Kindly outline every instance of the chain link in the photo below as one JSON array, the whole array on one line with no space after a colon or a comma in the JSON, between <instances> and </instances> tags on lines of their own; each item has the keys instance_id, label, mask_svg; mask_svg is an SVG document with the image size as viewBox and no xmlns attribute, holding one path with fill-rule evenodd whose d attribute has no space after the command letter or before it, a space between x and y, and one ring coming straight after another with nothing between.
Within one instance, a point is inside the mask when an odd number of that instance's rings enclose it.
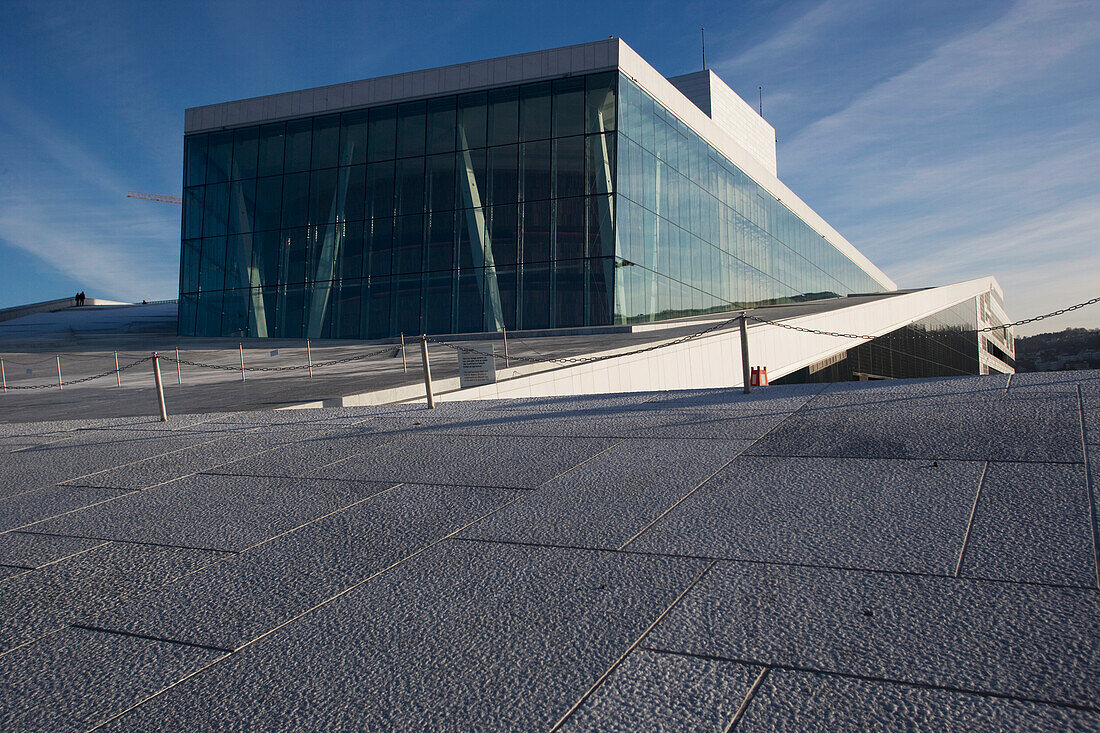
<instances>
[{"instance_id":1,"label":"chain link","mask_svg":"<svg viewBox=\"0 0 1100 733\"><path fill-rule=\"evenodd\" d=\"M314 369L362 360L387 353L401 347L395 345L374 351L334 360L276 367L244 367L244 372L285 372L289 371ZM194 367L237 372L241 371L241 366L229 365L210 364L183 359L178 360L171 356L161 354L160 358L165 361Z\"/></svg>"},{"instance_id":2,"label":"chain link","mask_svg":"<svg viewBox=\"0 0 1100 733\"><path fill-rule=\"evenodd\" d=\"M115 368L108 371L95 375L67 381L62 381L62 386L69 386L83 383L117 374ZM7 385L6 390L22 390L53 389L58 388L58 384L55 383L51 384L27 385ZM120 373L138 365L152 360L153 356L149 356L136 360L118 368L117 372Z\"/></svg>"}]
</instances>

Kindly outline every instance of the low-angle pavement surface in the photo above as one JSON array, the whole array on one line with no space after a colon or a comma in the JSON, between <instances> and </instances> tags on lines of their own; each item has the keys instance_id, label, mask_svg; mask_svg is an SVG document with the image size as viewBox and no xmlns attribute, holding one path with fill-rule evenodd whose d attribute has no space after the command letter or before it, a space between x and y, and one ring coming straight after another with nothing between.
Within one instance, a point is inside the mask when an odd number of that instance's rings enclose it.
<instances>
[{"instance_id":1,"label":"low-angle pavement surface","mask_svg":"<svg viewBox=\"0 0 1100 733\"><path fill-rule=\"evenodd\" d=\"M1100 460L1100 371L887 382L637 394L362 408L184 415L162 423L143 417L4 423L0 432L0 730L729 730L1097 730L1100 726L1100 610L1096 534L1096 462Z\"/></svg>"}]
</instances>

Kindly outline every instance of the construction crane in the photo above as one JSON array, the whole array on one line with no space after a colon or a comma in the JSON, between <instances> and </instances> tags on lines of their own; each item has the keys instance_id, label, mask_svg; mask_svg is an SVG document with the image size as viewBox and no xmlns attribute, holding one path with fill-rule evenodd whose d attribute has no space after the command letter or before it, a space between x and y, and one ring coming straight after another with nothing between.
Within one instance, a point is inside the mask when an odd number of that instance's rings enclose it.
<instances>
[{"instance_id":1,"label":"construction crane","mask_svg":"<svg viewBox=\"0 0 1100 733\"><path fill-rule=\"evenodd\" d=\"M130 191L127 195L128 198L142 199L173 204L182 205L182 200L179 196L160 194L153 194L136 192Z\"/></svg>"}]
</instances>

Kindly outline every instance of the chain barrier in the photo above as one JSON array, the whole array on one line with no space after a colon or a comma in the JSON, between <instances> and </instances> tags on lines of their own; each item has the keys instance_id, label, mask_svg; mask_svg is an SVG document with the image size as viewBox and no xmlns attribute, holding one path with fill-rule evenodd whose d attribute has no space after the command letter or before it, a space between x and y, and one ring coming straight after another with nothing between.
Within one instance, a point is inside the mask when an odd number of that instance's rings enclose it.
<instances>
[{"instance_id":1,"label":"chain barrier","mask_svg":"<svg viewBox=\"0 0 1100 733\"><path fill-rule=\"evenodd\" d=\"M244 367L244 372L284 372L298 370L314 369L362 360L394 351L399 346L387 346L385 348L344 358L307 364L272 367ZM243 369L238 365L228 365L210 364L183 359L176 359L172 356L165 354L159 356L162 361L200 368L230 371L238 373Z\"/></svg>"},{"instance_id":2,"label":"chain barrier","mask_svg":"<svg viewBox=\"0 0 1100 733\"><path fill-rule=\"evenodd\" d=\"M87 382L111 376L146 362L152 361L153 357L149 356L134 361L120 367L116 370L112 369L106 372L94 375L62 382L62 386L68 386ZM58 384L55 382L50 384L28 385L7 385L6 390L25 390L48 389L58 389Z\"/></svg>"}]
</instances>

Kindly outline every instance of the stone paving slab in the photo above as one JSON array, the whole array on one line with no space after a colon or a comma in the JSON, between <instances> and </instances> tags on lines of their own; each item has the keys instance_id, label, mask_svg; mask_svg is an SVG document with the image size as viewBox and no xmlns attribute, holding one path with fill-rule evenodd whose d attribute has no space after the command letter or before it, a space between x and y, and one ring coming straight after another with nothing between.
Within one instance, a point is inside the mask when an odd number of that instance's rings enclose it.
<instances>
[{"instance_id":1,"label":"stone paving slab","mask_svg":"<svg viewBox=\"0 0 1100 733\"><path fill-rule=\"evenodd\" d=\"M1083 391L1094 393L1100 389L1100 373L1096 370L1072 371L1048 372L1020 373L1012 375L1009 393L1022 393L1043 391L1052 392L1064 392L1072 394L1076 393L1079 384Z\"/></svg>"},{"instance_id":2,"label":"stone paving slab","mask_svg":"<svg viewBox=\"0 0 1100 733\"><path fill-rule=\"evenodd\" d=\"M10 577L0 583L0 654L107 609L117 603L153 589L217 560L223 554L210 551L111 543L37 570Z\"/></svg>"},{"instance_id":3,"label":"stone paving slab","mask_svg":"<svg viewBox=\"0 0 1100 733\"><path fill-rule=\"evenodd\" d=\"M1067 464L991 463L988 467L974 516L960 574L967 577L1073 585L1096 588L1097 578L1092 520L1084 465Z\"/></svg>"},{"instance_id":4,"label":"stone paving slab","mask_svg":"<svg viewBox=\"0 0 1100 733\"><path fill-rule=\"evenodd\" d=\"M34 569L80 553L101 545L104 541L87 539L23 533L19 532L0 533L0 564L30 569Z\"/></svg>"},{"instance_id":5,"label":"stone paving slab","mask_svg":"<svg viewBox=\"0 0 1100 733\"><path fill-rule=\"evenodd\" d=\"M945 731L1095 731L1100 729L1100 713L1018 700L937 689L787 670L770 670L735 729L740 733L762 733L774 731L799 731L828 733L897 730Z\"/></svg>"},{"instance_id":6,"label":"stone paving slab","mask_svg":"<svg viewBox=\"0 0 1100 733\"><path fill-rule=\"evenodd\" d=\"M315 470L310 474L316 477L382 481L404 481L416 483L493 486L508 488L533 488L605 450L615 443L615 439L462 436L417 434L400 438L346 460Z\"/></svg>"},{"instance_id":7,"label":"stone paving slab","mask_svg":"<svg viewBox=\"0 0 1100 733\"><path fill-rule=\"evenodd\" d=\"M315 431L295 433L292 441L289 434L271 442L282 443L273 448L262 446L264 451L222 463L210 472L241 475L298 477L306 475L319 468L360 454L378 447L392 439L389 435L372 432L369 428L357 426L353 428L342 428L328 435L315 435Z\"/></svg>"},{"instance_id":8,"label":"stone paving slab","mask_svg":"<svg viewBox=\"0 0 1100 733\"><path fill-rule=\"evenodd\" d=\"M616 549L644 528L728 463L747 446L748 442L665 440L625 440L590 460L564 473L508 507L462 533L463 537L595 548Z\"/></svg>"},{"instance_id":9,"label":"stone paving slab","mask_svg":"<svg viewBox=\"0 0 1100 733\"><path fill-rule=\"evenodd\" d=\"M755 455L907 458L1052 462L1081 462L1081 427L1069 418L1079 412L1076 396L1052 394L1028 398L997 398L994 393L975 392L964 399L910 399L891 401L887 396L876 404L831 406L823 402L828 393L815 399L749 450Z\"/></svg>"},{"instance_id":10,"label":"stone paving slab","mask_svg":"<svg viewBox=\"0 0 1100 733\"><path fill-rule=\"evenodd\" d=\"M89 623L99 628L226 649L237 648L504 505L523 493L513 490L404 484L179 580L133 602L117 606Z\"/></svg>"},{"instance_id":11,"label":"stone paving slab","mask_svg":"<svg viewBox=\"0 0 1100 733\"><path fill-rule=\"evenodd\" d=\"M24 567L0 566L0 581L12 576L22 574L28 571Z\"/></svg>"},{"instance_id":12,"label":"stone paving slab","mask_svg":"<svg viewBox=\"0 0 1100 733\"><path fill-rule=\"evenodd\" d=\"M63 630L0 657L0 728L9 731L85 731L224 656L220 652L158 641L72 628Z\"/></svg>"},{"instance_id":13,"label":"stone paving slab","mask_svg":"<svg viewBox=\"0 0 1100 733\"><path fill-rule=\"evenodd\" d=\"M631 653L609 677L566 721L562 731L601 731L631 733L642 731L726 731L762 668L721 660L703 659L639 649Z\"/></svg>"},{"instance_id":14,"label":"stone paving slab","mask_svg":"<svg viewBox=\"0 0 1100 733\"><path fill-rule=\"evenodd\" d=\"M29 528L41 521L66 514L79 509L115 499L130 492L123 490L60 485L38 489L0 500L0 532L21 528Z\"/></svg>"},{"instance_id":15,"label":"stone paving slab","mask_svg":"<svg viewBox=\"0 0 1100 733\"><path fill-rule=\"evenodd\" d=\"M705 565L691 561L596 552L449 541L419 555L304 618L268 636L121 717L110 730L201 728L214 719L226 729L393 729L546 730L559 720L689 585Z\"/></svg>"},{"instance_id":16,"label":"stone paving slab","mask_svg":"<svg viewBox=\"0 0 1100 733\"><path fill-rule=\"evenodd\" d=\"M754 561L807 564L896 571L952 574L956 566L984 465L980 462L940 461L909 461L878 459L788 458L740 456L630 545L631 550Z\"/></svg>"},{"instance_id":17,"label":"stone paving slab","mask_svg":"<svg viewBox=\"0 0 1100 733\"><path fill-rule=\"evenodd\" d=\"M797 409L817 395L822 393L830 385L822 384L799 384L755 389L746 395L741 388L685 390L663 392L649 400L642 406L662 409L715 410L745 411L753 409L764 411L776 411L789 412Z\"/></svg>"},{"instance_id":18,"label":"stone paving slab","mask_svg":"<svg viewBox=\"0 0 1100 733\"><path fill-rule=\"evenodd\" d=\"M95 506L35 525L34 531L47 533L174 546L194 547L228 551L238 551L372 496L390 487L392 483L380 483L198 474L142 491L125 495L108 506Z\"/></svg>"},{"instance_id":19,"label":"stone paving slab","mask_svg":"<svg viewBox=\"0 0 1100 733\"><path fill-rule=\"evenodd\" d=\"M740 563L718 563L646 639L648 648L718 657L750 663L771 664L1010 696L1042 702L1094 706L1100 697L1100 595L1094 590L1027 585L938 577Z\"/></svg>"}]
</instances>

